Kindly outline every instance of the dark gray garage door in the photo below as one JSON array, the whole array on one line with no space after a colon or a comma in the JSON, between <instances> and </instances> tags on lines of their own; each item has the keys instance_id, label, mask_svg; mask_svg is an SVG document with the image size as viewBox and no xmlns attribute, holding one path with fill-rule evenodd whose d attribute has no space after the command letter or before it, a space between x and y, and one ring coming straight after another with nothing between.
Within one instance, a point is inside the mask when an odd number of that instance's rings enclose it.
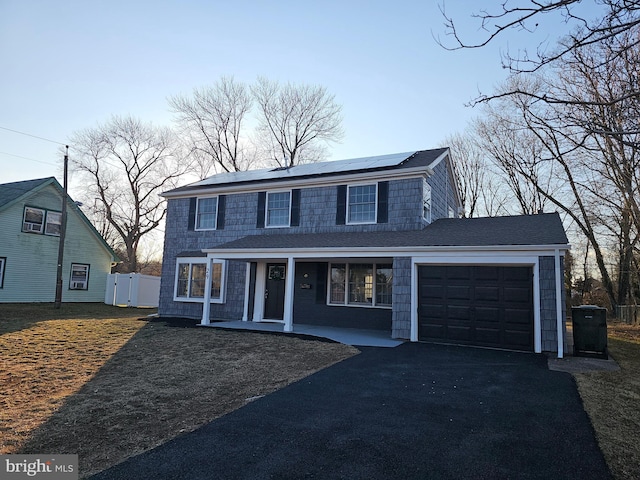
<instances>
[{"instance_id":1,"label":"dark gray garage door","mask_svg":"<svg viewBox=\"0 0 640 480\"><path fill-rule=\"evenodd\" d=\"M418 271L419 279L419 290L418 335L420 340L484 346L529 351L533 351L533 276L531 267L481 266L420 266Z\"/></svg>"}]
</instances>

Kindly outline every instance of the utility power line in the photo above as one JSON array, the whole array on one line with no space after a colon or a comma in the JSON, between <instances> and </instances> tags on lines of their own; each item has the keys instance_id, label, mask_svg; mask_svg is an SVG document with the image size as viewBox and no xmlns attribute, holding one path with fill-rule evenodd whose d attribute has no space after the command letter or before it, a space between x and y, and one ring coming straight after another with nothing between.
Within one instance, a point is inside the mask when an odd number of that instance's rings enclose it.
<instances>
[{"instance_id":1,"label":"utility power line","mask_svg":"<svg viewBox=\"0 0 640 480\"><path fill-rule=\"evenodd\" d=\"M28 133L0 126L0 129L27 136L45 141L57 144L64 146L67 146L67 144L49 139L43 137Z\"/></svg>"}]
</instances>

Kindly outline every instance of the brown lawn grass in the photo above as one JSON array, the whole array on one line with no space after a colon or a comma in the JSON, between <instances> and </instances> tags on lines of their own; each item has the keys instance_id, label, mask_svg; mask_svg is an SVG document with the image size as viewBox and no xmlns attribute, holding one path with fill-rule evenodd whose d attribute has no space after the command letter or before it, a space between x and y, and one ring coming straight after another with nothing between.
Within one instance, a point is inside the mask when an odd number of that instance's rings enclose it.
<instances>
[{"instance_id":1,"label":"brown lawn grass","mask_svg":"<svg viewBox=\"0 0 640 480\"><path fill-rule=\"evenodd\" d=\"M592 372L575 375L581 397L594 427L598 441L615 479L640 479L640 327L613 323L608 328L608 344L611 355L621 367L619 372Z\"/></svg>"},{"instance_id":2,"label":"brown lawn grass","mask_svg":"<svg viewBox=\"0 0 640 480\"><path fill-rule=\"evenodd\" d=\"M51 305L20 305L2 304L0 308L0 453L78 453L80 461L80 475L84 477L120 462L130 456L154 447L180 434L194 429L259 397L357 353L357 349L339 344L279 335L200 328L172 327L163 322L140 320L149 310L123 309L99 304L79 305L63 305L62 310L53 310Z\"/></svg>"}]
</instances>

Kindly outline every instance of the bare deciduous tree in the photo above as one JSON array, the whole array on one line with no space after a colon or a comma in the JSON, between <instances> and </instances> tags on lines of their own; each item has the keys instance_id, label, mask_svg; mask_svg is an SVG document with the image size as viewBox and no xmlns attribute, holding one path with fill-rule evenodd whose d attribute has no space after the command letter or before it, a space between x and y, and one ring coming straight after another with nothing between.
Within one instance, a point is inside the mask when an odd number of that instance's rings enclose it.
<instances>
[{"instance_id":1,"label":"bare deciduous tree","mask_svg":"<svg viewBox=\"0 0 640 480\"><path fill-rule=\"evenodd\" d=\"M176 185L176 180L189 169L189 165L182 161L176 148L177 140L171 130L144 123L135 118L113 116L110 121L95 128L86 129L73 134L70 143L72 150L70 157L70 167L81 175L85 181L84 197L88 199L102 215L117 242L111 246L125 253L125 269L134 272L138 270L137 259L138 246L143 237L158 227L165 215L164 201L158 194Z\"/></svg>"},{"instance_id":2,"label":"bare deciduous tree","mask_svg":"<svg viewBox=\"0 0 640 480\"><path fill-rule=\"evenodd\" d=\"M603 67L625 53L629 43L615 41L636 31L640 23L640 0L591 0L592 11L599 8L600 16L593 18L588 17L583 9L584 3L580 0L551 0L547 1L527 0L503 0L472 14L480 23L480 29L485 35L478 41L466 42L460 33L453 18L448 16L442 3L441 10L445 20L446 34L453 39L453 44L447 45L439 40L440 45L447 49L480 48L489 44L506 32L514 29L525 32L534 32L544 16L554 14L562 16L571 33L558 39L557 48L549 50L540 44L534 54L524 49L518 49L519 55L513 56L507 52L502 59L503 66L515 74L536 72L543 70L547 67L572 62L575 55L594 46L608 44L612 49L610 57L601 59ZM535 92L525 89L512 89L489 95L481 95L470 103L475 104L510 95L523 94L552 105L600 104L598 99L576 98L559 95L560 92ZM640 90L636 84L609 99L605 106L621 102L639 95ZM633 45L639 45L637 35Z\"/></svg>"},{"instance_id":3,"label":"bare deciduous tree","mask_svg":"<svg viewBox=\"0 0 640 480\"><path fill-rule=\"evenodd\" d=\"M229 77L223 77L212 86L193 90L192 96L177 95L169 99L170 108L176 115L176 119L195 165L198 176L202 179L214 172L229 172L247 170L253 161L252 148L244 135L243 126L252 105L252 98L247 86Z\"/></svg>"},{"instance_id":4,"label":"bare deciduous tree","mask_svg":"<svg viewBox=\"0 0 640 480\"><path fill-rule=\"evenodd\" d=\"M258 108L260 122L259 131L261 143L269 158L279 167L289 167L302 163L307 163L320 160L326 155L325 144L339 141L343 134L341 123L341 106L336 103L334 95L329 95L325 87L305 85L283 84L260 77L257 83L252 89Z\"/></svg>"}]
</instances>

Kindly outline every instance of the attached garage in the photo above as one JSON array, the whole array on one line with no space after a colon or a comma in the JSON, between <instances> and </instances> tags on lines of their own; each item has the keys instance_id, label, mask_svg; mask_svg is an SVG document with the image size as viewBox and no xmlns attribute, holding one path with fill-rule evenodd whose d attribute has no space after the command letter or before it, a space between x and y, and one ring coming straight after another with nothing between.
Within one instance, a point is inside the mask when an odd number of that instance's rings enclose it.
<instances>
[{"instance_id":1,"label":"attached garage","mask_svg":"<svg viewBox=\"0 0 640 480\"><path fill-rule=\"evenodd\" d=\"M420 265L418 269L418 340L473 345L527 351L534 351L534 323L533 270L531 266L475 265Z\"/></svg>"}]
</instances>

